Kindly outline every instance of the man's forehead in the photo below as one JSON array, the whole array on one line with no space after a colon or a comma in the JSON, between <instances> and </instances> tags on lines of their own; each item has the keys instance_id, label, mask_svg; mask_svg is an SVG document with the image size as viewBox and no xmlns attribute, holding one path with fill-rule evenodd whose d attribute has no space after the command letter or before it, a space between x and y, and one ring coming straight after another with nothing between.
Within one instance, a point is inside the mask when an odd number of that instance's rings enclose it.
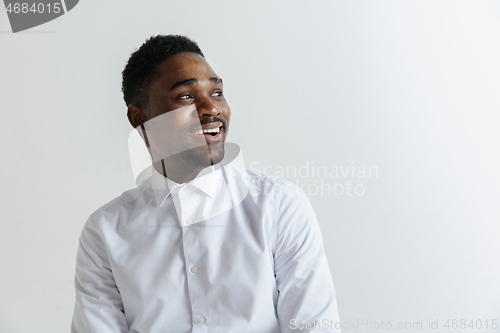
<instances>
[{"instance_id":1,"label":"man's forehead","mask_svg":"<svg viewBox=\"0 0 500 333\"><path fill-rule=\"evenodd\" d=\"M211 78L219 78L205 59L199 55L194 53L181 53L181 54L173 56L165 60L158 65L159 78L165 82L176 82L196 78L198 81L207 80Z\"/></svg>"}]
</instances>

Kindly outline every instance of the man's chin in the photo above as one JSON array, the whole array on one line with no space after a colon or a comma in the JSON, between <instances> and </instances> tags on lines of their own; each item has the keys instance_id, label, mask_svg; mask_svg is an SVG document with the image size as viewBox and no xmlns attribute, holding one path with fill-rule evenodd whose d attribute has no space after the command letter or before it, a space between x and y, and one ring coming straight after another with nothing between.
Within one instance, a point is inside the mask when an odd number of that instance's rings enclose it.
<instances>
[{"instance_id":1,"label":"man's chin","mask_svg":"<svg viewBox=\"0 0 500 333\"><path fill-rule=\"evenodd\" d=\"M215 143L212 143L208 145L209 151L209 157L211 161L211 165L214 165L220 163L224 157L225 151L224 142L219 142Z\"/></svg>"},{"instance_id":2,"label":"man's chin","mask_svg":"<svg viewBox=\"0 0 500 333\"><path fill-rule=\"evenodd\" d=\"M224 144L222 142L215 144L209 144L206 146L194 148L183 152L178 154L183 161L186 167L193 169L200 169L200 170L209 166L217 164L221 162L224 156Z\"/></svg>"}]
</instances>

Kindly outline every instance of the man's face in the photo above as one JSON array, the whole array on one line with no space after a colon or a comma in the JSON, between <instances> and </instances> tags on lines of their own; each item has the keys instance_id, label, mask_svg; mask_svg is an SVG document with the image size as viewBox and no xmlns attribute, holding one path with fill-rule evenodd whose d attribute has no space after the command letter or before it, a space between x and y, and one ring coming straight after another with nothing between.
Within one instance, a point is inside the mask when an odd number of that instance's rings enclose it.
<instances>
[{"instance_id":1,"label":"man's face","mask_svg":"<svg viewBox=\"0 0 500 333\"><path fill-rule=\"evenodd\" d=\"M167 151L182 152L175 155L174 161L182 167L193 169L200 169L220 162L224 155L224 142L227 136L231 111L224 97L222 80L217 75L203 57L194 53L181 53L166 60L158 65L158 77L151 83L148 94L148 104L145 108L147 121L155 121L155 117L174 111L162 118L168 118L168 125L161 128L159 135L166 146Z\"/></svg>"}]
</instances>

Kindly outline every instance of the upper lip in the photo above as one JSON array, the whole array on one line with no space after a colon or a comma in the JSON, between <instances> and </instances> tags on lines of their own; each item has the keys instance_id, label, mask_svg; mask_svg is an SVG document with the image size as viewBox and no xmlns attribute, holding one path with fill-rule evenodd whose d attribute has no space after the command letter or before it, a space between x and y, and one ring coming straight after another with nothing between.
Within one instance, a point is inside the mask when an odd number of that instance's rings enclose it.
<instances>
[{"instance_id":1,"label":"upper lip","mask_svg":"<svg viewBox=\"0 0 500 333\"><path fill-rule=\"evenodd\" d=\"M217 122L213 122L201 125L202 130L209 129L214 129L222 126L223 125L222 122L218 121Z\"/></svg>"}]
</instances>

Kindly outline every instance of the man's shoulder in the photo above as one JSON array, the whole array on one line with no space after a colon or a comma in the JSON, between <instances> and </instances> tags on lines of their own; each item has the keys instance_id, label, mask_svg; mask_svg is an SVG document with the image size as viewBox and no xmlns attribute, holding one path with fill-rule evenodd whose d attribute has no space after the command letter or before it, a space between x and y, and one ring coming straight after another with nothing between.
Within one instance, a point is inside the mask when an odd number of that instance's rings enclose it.
<instances>
[{"instance_id":1,"label":"man's shoulder","mask_svg":"<svg viewBox=\"0 0 500 333\"><path fill-rule=\"evenodd\" d=\"M139 186L124 192L120 195L112 200L103 205L92 213L89 218L94 221L103 219L108 220L117 216L129 213L134 210L137 205L138 201L144 201L144 197L143 194L144 190L144 186Z\"/></svg>"},{"instance_id":2,"label":"man's shoulder","mask_svg":"<svg viewBox=\"0 0 500 333\"><path fill-rule=\"evenodd\" d=\"M280 197L287 196L299 195L303 193L299 187L291 181L283 179L270 175L254 170L246 169L247 178L249 183L249 189L253 188L251 187L259 188L264 191L263 193L280 195Z\"/></svg>"},{"instance_id":3,"label":"man's shoulder","mask_svg":"<svg viewBox=\"0 0 500 333\"><path fill-rule=\"evenodd\" d=\"M246 173L248 181L251 182L258 184L266 185L266 184L270 185L274 185L282 187L292 183L286 180L270 175L254 170L250 169L246 169Z\"/></svg>"}]
</instances>

